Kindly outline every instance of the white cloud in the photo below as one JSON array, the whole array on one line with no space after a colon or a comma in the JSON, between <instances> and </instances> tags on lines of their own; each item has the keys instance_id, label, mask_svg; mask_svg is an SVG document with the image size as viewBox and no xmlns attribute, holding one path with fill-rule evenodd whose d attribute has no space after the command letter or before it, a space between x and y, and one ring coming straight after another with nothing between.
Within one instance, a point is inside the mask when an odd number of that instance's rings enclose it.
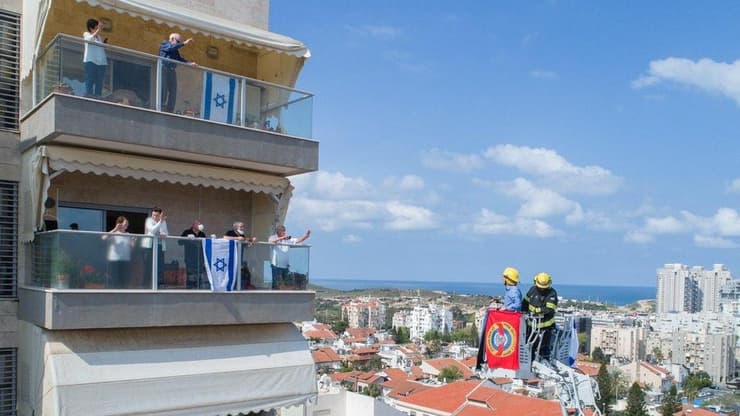
<instances>
[{"instance_id":1,"label":"white cloud","mask_svg":"<svg viewBox=\"0 0 740 416\"><path fill-rule=\"evenodd\" d=\"M342 237L342 241L345 243L350 244L354 244L358 243L362 241L362 238L354 234L347 234Z\"/></svg>"},{"instance_id":2,"label":"white cloud","mask_svg":"<svg viewBox=\"0 0 740 416\"><path fill-rule=\"evenodd\" d=\"M625 241L632 243L643 244L649 243L654 241L655 239L653 235L639 230L632 230L625 235Z\"/></svg>"},{"instance_id":3,"label":"white cloud","mask_svg":"<svg viewBox=\"0 0 740 416\"><path fill-rule=\"evenodd\" d=\"M532 78L544 80L554 80L558 78L558 74L555 72L547 70L540 69L530 70L529 74Z\"/></svg>"},{"instance_id":4,"label":"white cloud","mask_svg":"<svg viewBox=\"0 0 740 416\"><path fill-rule=\"evenodd\" d=\"M386 178L383 183L386 187L392 188L396 188L403 191L420 190L424 188L425 184L423 179L417 175L407 174L400 178L394 177Z\"/></svg>"},{"instance_id":5,"label":"white cloud","mask_svg":"<svg viewBox=\"0 0 740 416\"><path fill-rule=\"evenodd\" d=\"M695 233L694 241L696 245L707 247L715 247L726 248L735 243L724 237L740 237L740 215L736 209L722 207L714 215L707 217L696 215L688 211L681 211L680 216L650 217L646 218L642 227L629 232L625 238L626 241L643 243L655 241L655 236L670 234L682 234Z\"/></svg>"},{"instance_id":6,"label":"white cloud","mask_svg":"<svg viewBox=\"0 0 740 416\"><path fill-rule=\"evenodd\" d=\"M572 164L553 150L544 148L535 148L506 144L490 147L484 152L484 156L498 164L515 168L525 173L538 176L549 186L564 193L602 194L612 194L621 186L622 179L614 175L607 169L597 166L590 166L580 167Z\"/></svg>"},{"instance_id":7,"label":"white cloud","mask_svg":"<svg viewBox=\"0 0 740 416\"><path fill-rule=\"evenodd\" d=\"M666 59L650 61L648 72L632 82L632 88L639 89L649 87L663 81L669 81L697 88L706 92L718 94L731 98L740 105L740 60L730 63L718 62L706 58L695 61L688 59L671 57Z\"/></svg>"},{"instance_id":8,"label":"white cloud","mask_svg":"<svg viewBox=\"0 0 740 416\"><path fill-rule=\"evenodd\" d=\"M509 195L524 201L519 210L516 216L530 218L544 218L559 215L565 215L574 216L571 221L577 221L577 216L582 215L582 210L579 204L566 198L554 191L536 186L529 181L523 178L516 178L514 181L503 183L499 186L500 190Z\"/></svg>"},{"instance_id":9,"label":"white cloud","mask_svg":"<svg viewBox=\"0 0 740 416\"><path fill-rule=\"evenodd\" d=\"M715 237L699 235L695 235L694 240L695 244L700 247L715 248L739 248L738 244L731 240L719 237Z\"/></svg>"},{"instance_id":10,"label":"white cloud","mask_svg":"<svg viewBox=\"0 0 740 416\"><path fill-rule=\"evenodd\" d=\"M740 178L736 178L728 185L727 190L728 193L740 193Z\"/></svg>"},{"instance_id":11,"label":"white cloud","mask_svg":"<svg viewBox=\"0 0 740 416\"><path fill-rule=\"evenodd\" d=\"M362 26L345 25L346 29L347 29L354 33L383 40L390 40L398 37L402 32L400 29L392 26L384 25L360 25Z\"/></svg>"},{"instance_id":12,"label":"white cloud","mask_svg":"<svg viewBox=\"0 0 740 416\"><path fill-rule=\"evenodd\" d=\"M461 227L463 231L483 235L514 235L529 236L541 238L551 237L560 233L558 231L542 220L526 218L509 218L503 215L498 214L485 208L483 208L471 224L466 224Z\"/></svg>"},{"instance_id":13,"label":"white cloud","mask_svg":"<svg viewBox=\"0 0 740 416\"><path fill-rule=\"evenodd\" d=\"M310 194L315 197L322 199L330 199L337 200L357 198L365 198L376 193L375 188L363 178L355 178L346 176L340 172L332 172L320 171L313 173L299 176L292 179L293 184L299 192Z\"/></svg>"},{"instance_id":14,"label":"white cloud","mask_svg":"<svg viewBox=\"0 0 740 416\"><path fill-rule=\"evenodd\" d=\"M423 151L421 155L421 160L423 165L429 168L441 170L466 173L475 170L480 169L483 165L481 158L475 154L462 154L444 151L436 148L427 151Z\"/></svg>"},{"instance_id":15,"label":"white cloud","mask_svg":"<svg viewBox=\"0 0 740 416\"><path fill-rule=\"evenodd\" d=\"M385 222L385 228L393 230L414 230L433 229L439 226L432 211L423 207L406 204L396 201L391 201L384 205L387 212L391 216L390 220Z\"/></svg>"},{"instance_id":16,"label":"white cloud","mask_svg":"<svg viewBox=\"0 0 740 416\"><path fill-rule=\"evenodd\" d=\"M347 176L339 172L318 172L313 174L305 175L292 180L297 190L291 202L290 215L298 218L301 222L318 228L324 231L334 231L342 229L369 229L383 227L387 229L401 231L438 228L437 215L431 210L417 204L404 201L400 196L408 194L410 191L424 189L424 179L415 175L406 175L399 178L388 178L383 184L386 188L390 187L400 195L387 195L388 188L381 191L364 178Z\"/></svg>"}]
</instances>

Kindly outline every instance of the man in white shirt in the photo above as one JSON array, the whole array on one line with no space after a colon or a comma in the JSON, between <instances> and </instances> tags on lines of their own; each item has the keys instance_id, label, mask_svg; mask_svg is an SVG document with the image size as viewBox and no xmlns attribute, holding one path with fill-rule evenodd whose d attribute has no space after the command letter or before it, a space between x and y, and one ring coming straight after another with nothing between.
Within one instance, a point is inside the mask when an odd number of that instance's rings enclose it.
<instances>
[{"instance_id":1,"label":"man in white shirt","mask_svg":"<svg viewBox=\"0 0 740 416\"><path fill-rule=\"evenodd\" d=\"M272 268L272 289L279 289L289 285L289 251L291 245L299 245L309 238L311 233L310 229L306 231L305 235L299 238L293 238L286 233L286 229L283 225L279 225L276 229L276 234L271 236L268 241L273 244L271 268Z\"/></svg>"},{"instance_id":2,"label":"man in white shirt","mask_svg":"<svg viewBox=\"0 0 740 416\"><path fill-rule=\"evenodd\" d=\"M168 235L166 217L163 213L162 209L158 207L154 207L151 212L151 216L146 219L145 224L145 233L153 238L144 239L143 246L146 248L152 248L152 242L156 240L158 253L157 258L158 282L163 283L164 267L164 254L166 249L165 240ZM151 276L152 258L152 250L147 250L145 255L146 261L145 267L147 276Z\"/></svg>"},{"instance_id":3,"label":"man in white shirt","mask_svg":"<svg viewBox=\"0 0 740 416\"><path fill-rule=\"evenodd\" d=\"M85 73L85 90L86 96L91 96L100 97L102 93L103 82L107 65L107 56L104 48L100 46L96 46L93 44L104 44L107 40L103 40L99 34L100 28L99 20L90 18L87 22L87 31L83 33L83 37L86 42L84 46L83 62Z\"/></svg>"}]
</instances>

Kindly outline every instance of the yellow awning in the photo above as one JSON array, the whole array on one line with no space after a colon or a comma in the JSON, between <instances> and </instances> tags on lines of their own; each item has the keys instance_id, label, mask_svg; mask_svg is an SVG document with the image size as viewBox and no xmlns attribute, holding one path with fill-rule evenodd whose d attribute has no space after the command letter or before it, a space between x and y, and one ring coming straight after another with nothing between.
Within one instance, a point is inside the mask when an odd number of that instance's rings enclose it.
<instances>
[{"instance_id":1,"label":"yellow awning","mask_svg":"<svg viewBox=\"0 0 740 416\"><path fill-rule=\"evenodd\" d=\"M43 212L42 205L50 185L50 176L62 171L122 177L138 180L154 181L271 194L277 202L277 213L280 221L284 220L293 188L287 178L238 169L204 165L125 154L62 146L41 146L23 153L23 168L26 173L22 182L23 192L28 195L26 208L33 214L25 216L23 241L33 241L33 233L38 230L42 222Z\"/></svg>"}]
</instances>

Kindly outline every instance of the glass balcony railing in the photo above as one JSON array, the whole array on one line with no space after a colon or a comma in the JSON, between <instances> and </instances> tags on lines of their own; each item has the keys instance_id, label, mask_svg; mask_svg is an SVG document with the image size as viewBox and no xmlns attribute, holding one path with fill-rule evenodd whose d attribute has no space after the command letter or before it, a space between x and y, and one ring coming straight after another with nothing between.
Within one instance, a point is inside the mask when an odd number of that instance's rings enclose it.
<instances>
[{"instance_id":1,"label":"glass balcony railing","mask_svg":"<svg viewBox=\"0 0 740 416\"><path fill-rule=\"evenodd\" d=\"M32 246L33 260L29 286L58 289L75 289L212 290L212 282L218 291L227 286L234 290L302 290L307 288L309 272L309 246L276 245L261 242L250 244L237 242L233 254L233 275L219 279L218 273L207 273L207 261L203 246L206 240L176 237L157 239L146 235L101 233L81 231L57 230L37 234ZM211 255L214 269L220 267Z\"/></svg>"},{"instance_id":2,"label":"glass balcony railing","mask_svg":"<svg viewBox=\"0 0 740 416\"><path fill-rule=\"evenodd\" d=\"M72 95L143 108L305 138L312 138L313 94L203 67L183 63L140 52L105 44L89 43L81 39L65 35L57 35L37 59L34 71L35 104L53 93ZM85 49L96 48L104 53L106 65L91 65L82 62Z\"/></svg>"}]
</instances>

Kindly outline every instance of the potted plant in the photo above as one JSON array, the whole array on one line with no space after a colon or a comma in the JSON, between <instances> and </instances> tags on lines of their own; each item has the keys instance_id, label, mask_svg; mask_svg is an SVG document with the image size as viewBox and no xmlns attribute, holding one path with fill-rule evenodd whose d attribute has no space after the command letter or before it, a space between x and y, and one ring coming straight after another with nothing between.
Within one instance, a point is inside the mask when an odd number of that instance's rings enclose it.
<instances>
[{"instance_id":1,"label":"potted plant","mask_svg":"<svg viewBox=\"0 0 740 416\"><path fill-rule=\"evenodd\" d=\"M51 268L52 278L51 287L59 289L68 289L70 286L70 281L77 269L77 265L75 261L68 256L63 251L59 251L53 259Z\"/></svg>"},{"instance_id":2,"label":"potted plant","mask_svg":"<svg viewBox=\"0 0 740 416\"><path fill-rule=\"evenodd\" d=\"M81 281L83 282L84 288L89 289L101 289L105 288L105 275L96 271L92 265L84 265L80 272Z\"/></svg>"}]
</instances>

